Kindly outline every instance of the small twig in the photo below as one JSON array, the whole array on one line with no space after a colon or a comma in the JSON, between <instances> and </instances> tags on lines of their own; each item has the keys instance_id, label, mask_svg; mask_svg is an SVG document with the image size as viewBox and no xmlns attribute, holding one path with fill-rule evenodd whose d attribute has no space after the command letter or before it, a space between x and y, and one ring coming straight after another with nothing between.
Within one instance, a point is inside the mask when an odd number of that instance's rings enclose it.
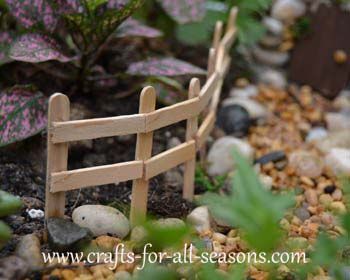
<instances>
[{"instance_id":1,"label":"small twig","mask_svg":"<svg viewBox=\"0 0 350 280\"><path fill-rule=\"evenodd\" d=\"M80 188L76 199L72 207L71 208L72 210L75 209L76 205L77 205L80 198L81 192L82 189Z\"/></svg>"}]
</instances>

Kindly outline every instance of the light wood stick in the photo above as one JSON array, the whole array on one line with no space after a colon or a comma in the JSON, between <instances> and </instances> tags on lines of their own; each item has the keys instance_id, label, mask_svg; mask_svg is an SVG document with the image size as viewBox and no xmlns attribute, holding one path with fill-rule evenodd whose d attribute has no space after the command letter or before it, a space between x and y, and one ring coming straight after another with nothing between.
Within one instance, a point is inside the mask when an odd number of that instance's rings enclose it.
<instances>
[{"instance_id":1,"label":"light wood stick","mask_svg":"<svg viewBox=\"0 0 350 280\"><path fill-rule=\"evenodd\" d=\"M143 172L143 161L130 161L132 162L127 162L108 165L92 167L60 172L56 173L52 173L51 184L51 192L56 192L72 190L87 187L121 182L131 180L142 178Z\"/></svg>"},{"instance_id":2,"label":"light wood stick","mask_svg":"<svg viewBox=\"0 0 350 280\"><path fill-rule=\"evenodd\" d=\"M130 221L133 227L139 222L143 221L146 217L148 196L149 181L144 176L143 178L134 180L133 182L130 215ZM136 148L136 152L135 156L136 160L140 160L145 161L150 158L152 154L153 138L153 131L138 134L137 139ZM153 87L149 86L142 90L140 98L139 113L147 113L151 112L155 110L156 102L156 95L155 91ZM146 127L146 121L145 124Z\"/></svg>"},{"instance_id":3,"label":"light wood stick","mask_svg":"<svg viewBox=\"0 0 350 280\"><path fill-rule=\"evenodd\" d=\"M200 110L199 109L199 98L193 98L193 99L180 102L176 104L159 109L151 113L146 114L146 132L153 131L167 126L187 119L195 116L199 114Z\"/></svg>"},{"instance_id":4,"label":"light wood stick","mask_svg":"<svg viewBox=\"0 0 350 280\"><path fill-rule=\"evenodd\" d=\"M207 76L207 80L212 76L215 71L216 59L216 50L214 48L210 48L209 52L208 63Z\"/></svg>"},{"instance_id":5,"label":"light wood stick","mask_svg":"<svg viewBox=\"0 0 350 280\"><path fill-rule=\"evenodd\" d=\"M214 92L210 105L210 111L216 113L219 101L220 101L220 97L222 89L223 81L223 79L219 79L221 80L219 81L217 87Z\"/></svg>"},{"instance_id":6,"label":"light wood stick","mask_svg":"<svg viewBox=\"0 0 350 280\"><path fill-rule=\"evenodd\" d=\"M220 75L218 72L214 72L214 73L204 85L201 90L200 93L199 97L200 99L199 110L202 111L203 111L208 104L210 100L213 95L218 83L220 79Z\"/></svg>"},{"instance_id":7,"label":"light wood stick","mask_svg":"<svg viewBox=\"0 0 350 280\"><path fill-rule=\"evenodd\" d=\"M196 165L196 157L190 160L185 163L184 175L183 198L191 201L193 200L194 192L195 169ZM189 141L195 138L198 128L198 116L196 116L187 120L186 131L186 141ZM193 78L190 83L189 90L189 99L199 96L200 90L200 82L197 78ZM215 49L210 49L213 50Z\"/></svg>"},{"instance_id":8,"label":"light wood stick","mask_svg":"<svg viewBox=\"0 0 350 280\"><path fill-rule=\"evenodd\" d=\"M215 117L215 112L210 112L206 118L203 122L198 130L196 140L196 148L197 150L201 148L205 143L213 128L215 124L216 116Z\"/></svg>"},{"instance_id":9,"label":"light wood stick","mask_svg":"<svg viewBox=\"0 0 350 280\"><path fill-rule=\"evenodd\" d=\"M225 51L225 54L227 54L227 53L230 49L231 48L235 38L236 38L237 29L235 27L231 29L224 35L224 36L221 42L220 41L220 45L222 45Z\"/></svg>"},{"instance_id":10,"label":"light wood stick","mask_svg":"<svg viewBox=\"0 0 350 280\"><path fill-rule=\"evenodd\" d=\"M145 179L149 179L162 173L170 169L195 157L195 141L191 140L166 151L151 158L145 162Z\"/></svg>"},{"instance_id":11,"label":"light wood stick","mask_svg":"<svg viewBox=\"0 0 350 280\"><path fill-rule=\"evenodd\" d=\"M226 28L226 33L230 32L228 31L235 27L236 20L238 12L238 8L236 7L232 7L230 11L230 12Z\"/></svg>"},{"instance_id":12,"label":"light wood stick","mask_svg":"<svg viewBox=\"0 0 350 280\"><path fill-rule=\"evenodd\" d=\"M52 135L52 139L53 143L59 143L73 141L77 141L89 139L94 139L104 137L116 136L140 133L145 131L145 114L138 114L136 115L131 115L103 118L99 118L84 120L77 120L65 122L54 122L50 132Z\"/></svg>"},{"instance_id":13,"label":"light wood stick","mask_svg":"<svg viewBox=\"0 0 350 280\"><path fill-rule=\"evenodd\" d=\"M50 189L51 183L51 174L55 172L59 172L67 170L68 150L68 144L66 143L56 144L52 143L52 135L48 132L47 138L47 170L45 202L45 216L46 220L51 217L64 217L65 207L65 192L51 193ZM69 120L70 114L70 105L68 97L60 93L56 93L50 97L49 101L48 114L48 130L49 132L52 127L53 122L64 121Z\"/></svg>"},{"instance_id":14,"label":"light wood stick","mask_svg":"<svg viewBox=\"0 0 350 280\"><path fill-rule=\"evenodd\" d=\"M213 48L216 50L217 50L219 43L222 37L223 31L223 22L221 21L217 21L215 26L213 38L212 47Z\"/></svg>"}]
</instances>

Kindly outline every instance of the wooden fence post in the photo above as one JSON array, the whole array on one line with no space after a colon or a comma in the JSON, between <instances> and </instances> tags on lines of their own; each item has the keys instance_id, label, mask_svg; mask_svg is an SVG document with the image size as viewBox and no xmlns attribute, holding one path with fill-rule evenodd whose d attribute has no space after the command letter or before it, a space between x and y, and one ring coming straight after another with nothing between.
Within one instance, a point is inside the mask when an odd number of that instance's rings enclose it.
<instances>
[{"instance_id":1,"label":"wooden fence post","mask_svg":"<svg viewBox=\"0 0 350 280\"><path fill-rule=\"evenodd\" d=\"M217 51L220 41L222 37L223 27L223 22L221 21L217 21L215 26L213 40L212 44L212 48L213 48Z\"/></svg>"},{"instance_id":2,"label":"wooden fence post","mask_svg":"<svg viewBox=\"0 0 350 280\"><path fill-rule=\"evenodd\" d=\"M149 181L142 178L133 181L131 202L130 217L130 221L132 226L134 226L140 221L144 220L146 217L148 194ZM140 133L137 135L137 139L135 157L136 160L142 160L144 161L150 158L152 154L153 136L153 131L145 133ZM149 113L155 110L156 102L156 95L155 90L152 86L148 86L143 89L140 96L139 113Z\"/></svg>"},{"instance_id":3,"label":"wooden fence post","mask_svg":"<svg viewBox=\"0 0 350 280\"><path fill-rule=\"evenodd\" d=\"M236 17L237 19L238 8L236 7L232 7L230 11L230 13L227 24L226 29L226 33L227 33L235 27Z\"/></svg>"},{"instance_id":4,"label":"wooden fence post","mask_svg":"<svg viewBox=\"0 0 350 280\"><path fill-rule=\"evenodd\" d=\"M50 97L49 101L48 114L48 122L47 145L47 170L46 187L45 210L45 218L47 219L51 217L64 217L65 207L65 192L61 192L53 193L50 192L51 178L51 174L54 172L67 171L68 151L68 143L52 144L52 136L50 132L53 122L64 121L69 120L70 116L70 107L69 100L67 96L60 93L56 93Z\"/></svg>"},{"instance_id":5,"label":"wooden fence post","mask_svg":"<svg viewBox=\"0 0 350 280\"><path fill-rule=\"evenodd\" d=\"M193 158L185 163L184 178L183 194L183 198L191 201L193 200L194 192L195 169L196 167L196 157L194 156ZM198 128L198 115L187 120L186 131L186 141L189 141L195 138ZM189 99L195 98L195 97L199 96L200 90L200 82L198 78L193 78L190 83L189 90Z\"/></svg>"}]
</instances>

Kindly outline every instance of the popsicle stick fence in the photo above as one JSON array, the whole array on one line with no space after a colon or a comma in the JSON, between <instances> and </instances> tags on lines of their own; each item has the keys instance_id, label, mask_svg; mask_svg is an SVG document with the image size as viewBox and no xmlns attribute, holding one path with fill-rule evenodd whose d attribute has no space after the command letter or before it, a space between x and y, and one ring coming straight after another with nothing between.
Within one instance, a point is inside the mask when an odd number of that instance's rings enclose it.
<instances>
[{"instance_id":1,"label":"popsicle stick fence","mask_svg":"<svg viewBox=\"0 0 350 280\"><path fill-rule=\"evenodd\" d=\"M65 192L76 189L133 180L130 219L132 224L136 224L136 218L144 218L146 214L148 188L150 179L164 172L181 164L185 164L184 175L183 197L192 201L194 194L194 182L196 158L196 152L202 149L215 123L217 109L224 77L228 71L231 59L228 52L234 41L236 32L235 23L237 8L232 8L224 36L222 22L217 22L215 29L212 48L210 49L208 63L208 73L206 83L201 87L198 78L193 78L190 82L188 100L156 110L156 94L154 88L150 86L144 88L141 92L139 110L138 114L113 117L69 121L70 109L68 97L59 93L52 95L49 101L48 121L47 160L47 175L45 209L46 218L53 217L63 217L65 209ZM68 152L68 142L123 135L137 134L136 152L135 160L127 162L73 170L67 170ZM153 131L187 119L186 134L186 141L182 144L152 157ZM204 119L198 127L198 119L201 114Z\"/></svg>"}]
</instances>

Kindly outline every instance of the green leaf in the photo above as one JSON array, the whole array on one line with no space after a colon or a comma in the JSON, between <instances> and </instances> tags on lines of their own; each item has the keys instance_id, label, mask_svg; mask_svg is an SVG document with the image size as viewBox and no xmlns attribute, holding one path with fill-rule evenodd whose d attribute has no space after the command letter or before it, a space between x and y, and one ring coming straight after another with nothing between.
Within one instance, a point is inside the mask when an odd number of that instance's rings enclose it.
<instances>
[{"instance_id":1,"label":"green leaf","mask_svg":"<svg viewBox=\"0 0 350 280\"><path fill-rule=\"evenodd\" d=\"M211 40L213 30L215 25L218 20L225 21L227 16L226 9L217 10L217 9L210 8L212 1L208 1L207 6L207 12L203 20L199 22L177 25L176 30L176 35L177 39L186 44L191 45L197 45L205 43L209 43Z\"/></svg>"},{"instance_id":2,"label":"green leaf","mask_svg":"<svg viewBox=\"0 0 350 280\"><path fill-rule=\"evenodd\" d=\"M0 249L2 248L6 241L7 242L11 237L12 232L10 228L10 227L6 225L3 221L0 221Z\"/></svg>"},{"instance_id":3,"label":"green leaf","mask_svg":"<svg viewBox=\"0 0 350 280\"><path fill-rule=\"evenodd\" d=\"M3 191L0 190L0 217L4 217L12 214L20 210L22 206L22 202L21 202L20 198Z\"/></svg>"}]
</instances>

